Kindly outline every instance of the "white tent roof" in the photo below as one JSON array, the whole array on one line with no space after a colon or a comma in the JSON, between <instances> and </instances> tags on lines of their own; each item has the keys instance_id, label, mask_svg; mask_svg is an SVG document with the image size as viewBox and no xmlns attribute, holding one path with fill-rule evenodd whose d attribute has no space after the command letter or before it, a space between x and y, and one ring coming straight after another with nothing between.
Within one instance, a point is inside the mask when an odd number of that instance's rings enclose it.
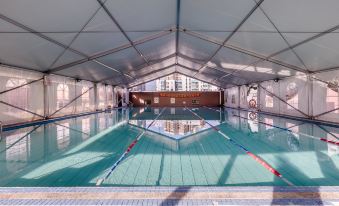
<instances>
[{"instance_id":1,"label":"white tent roof","mask_svg":"<svg viewBox=\"0 0 339 206\"><path fill-rule=\"evenodd\" d=\"M133 86L160 77L177 72L226 88L232 86L295 75L301 73L308 73L335 70L339 68L339 0L167 0L1 0L0 5L0 63L5 65L111 84Z\"/></svg>"}]
</instances>

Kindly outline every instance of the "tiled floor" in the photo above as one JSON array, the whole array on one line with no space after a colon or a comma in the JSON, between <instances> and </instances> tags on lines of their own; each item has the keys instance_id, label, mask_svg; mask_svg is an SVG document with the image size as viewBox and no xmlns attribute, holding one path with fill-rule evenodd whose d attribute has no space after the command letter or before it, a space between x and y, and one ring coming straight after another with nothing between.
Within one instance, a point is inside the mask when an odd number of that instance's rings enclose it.
<instances>
[{"instance_id":1,"label":"tiled floor","mask_svg":"<svg viewBox=\"0 0 339 206\"><path fill-rule=\"evenodd\" d=\"M170 205L289 205L293 204L302 205L339 205L339 187L99 187L58 187L54 188L0 188L0 205L161 205L165 206Z\"/></svg>"}]
</instances>

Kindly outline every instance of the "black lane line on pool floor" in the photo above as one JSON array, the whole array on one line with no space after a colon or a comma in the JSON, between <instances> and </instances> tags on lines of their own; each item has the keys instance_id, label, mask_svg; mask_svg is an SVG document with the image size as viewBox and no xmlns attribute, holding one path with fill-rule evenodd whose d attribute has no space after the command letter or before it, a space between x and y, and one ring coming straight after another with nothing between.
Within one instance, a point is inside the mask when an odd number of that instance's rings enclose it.
<instances>
[{"instance_id":1,"label":"black lane line on pool floor","mask_svg":"<svg viewBox=\"0 0 339 206\"><path fill-rule=\"evenodd\" d=\"M226 139L230 141L231 143L239 148L244 151L256 161L273 174L278 177L282 179L287 185L292 186L296 186L288 180L280 173L275 169L268 163L264 160L258 156L257 156L248 150L240 144L236 142L232 139L222 132L217 128L208 122L203 118L196 113L194 112L190 109L186 107L189 111L197 117L204 121L216 131Z\"/></svg>"},{"instance_id":2,"label":"black lane line on pool floor","mask_svg":"<svg viewBox=\"0 0 339 206\"><path fill-rule=\"evenodd\" d=\"M151 126L161 115L165 110L167 108L165 107L147 127L147 128L143 129L145 130L143 131L137 135L135 139L128 147L119 159L113 164L111 168L108 172L106 176L97 180L96 186L100 186L105 180L109 178L109 177L112 173L114 170L126 156L136 144L143 136Z\"/></svg>"}]
</instances>

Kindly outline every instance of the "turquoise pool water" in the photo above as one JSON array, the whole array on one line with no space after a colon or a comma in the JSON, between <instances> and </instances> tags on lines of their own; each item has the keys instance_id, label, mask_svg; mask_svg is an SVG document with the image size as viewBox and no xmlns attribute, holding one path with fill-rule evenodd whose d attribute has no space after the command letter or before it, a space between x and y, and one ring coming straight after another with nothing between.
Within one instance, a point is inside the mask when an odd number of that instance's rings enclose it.
<instances>
[{"instance_id":1,"label":"turquoise pool water","mask_svg":"<svg viewBox=\"0 0 339 206\"><path fill-rule=\"evenodd\" d=\"M136 108L116 110L108 113L101 113L3 132L4 137L0 144L0 186L95 186L99 179L105 177L112 166L120 157L137 136L146 131L132 149L100 186L209 186L256 186L261 185L278 186L287 185L286 181L275 175L237 145L241 146L265 162L277 171L287 180L297 186L339 185L339 146L325 141L339 142L339 128L312 124L300 121L265 115L258 115L256 119L250 120L248 112L221 108L191 108L191 112L184 108ZM221 133L232 139L236 144L227 139Z\"/></svg>"}]
</instances>

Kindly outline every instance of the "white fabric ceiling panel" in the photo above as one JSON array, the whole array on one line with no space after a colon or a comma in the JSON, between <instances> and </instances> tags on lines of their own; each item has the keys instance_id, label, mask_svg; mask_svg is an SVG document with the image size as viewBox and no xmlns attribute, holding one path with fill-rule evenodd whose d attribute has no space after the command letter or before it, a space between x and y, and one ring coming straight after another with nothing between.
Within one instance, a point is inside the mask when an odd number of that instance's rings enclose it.
<instances>
[{"instance_id":1,"label":"white fabric ceiling panel","mask_svg":"<svg viewBox=\"0 0 339 206\"><path fill-rule=\"evenodd\" d=\"M169 59L168 59L158 63L151 66L153 69L154 70L155 70L166 67L170 65L172 65L176 63L176 58L174 57Z\"/></svg>"},{"instance_id":2,"label":"white fabric ceiling panel","mask_svg":"<svg viewBox=\"0 0 339 206\"><path fill-rule=\"evenodd\" d=\"M160 38L158 38L136 46L144 56L146 59L151 60L156 60L165 57L174 53L175 53L175 35L174 33L172 34L166 35Z\"/></svg>"},{"instance_id":3,"label":"white fabric ceiling panel","mask_svg":"<svg viewBox=\"0 0 339 206\"><path fill-rule=\"evenodd\" d=\"M196 63L191 61L184 58L178 57L178 64L181 65L185 66L189 68L191 68L197 70L202 66L203 62L201 62L201 64Z\"/></svg>"},{"instance_id":4,"label":"white fabric ceiling panel","mask_svg":"<svg viewBox=\"0 0 339 206\"><path fill-rule=\"evenodd\" d=\"M100 8L98 11L87 24L85 28L84 27L83 32L120 32L119 28L116 25L108 15L103 8Z\"/></svg>"},{"instance_id":5,"label":"white fabric ceiling panel","mask_svg":"<svg viewBox=\"0 0 339 206\"><path fill-rule=\"evenodd\" d=\"M255 2L252 0L211 0L207 1L203 0L181 0L181 17L180 26L181 26L190 30L215 31L233 31L236 27L244 18L255 5Z\"/></svg>"},{"instance_id":6,"label":"white fabric ceiling panel","mask_svg":"<svg viewBox=\"0 0 339 206\"><path fill-rule=\"evenodd\" d=\"M159 70L161 69L175 64L175 57L172 58L159 63L139 69L135 71L132 71L130 74L137 77L143 75L144 75L153 71Z\"/></svg>"},{"instance_id":7,"label":"white fabric ceiling panel","mask_svg":"<svg viewBox=\"0 0 339 206\"><path fill-rule=\"evenodd\" d=\"M257 9L243 25L239 28L239 32L232 36L232 37L228 42L229 44L263 55L267 56L283 49L288 48L288 44L284 40L269 20L260 9Z\"/></svg>"},{"instance_id":8,"label":"white fabric ceiling panel","mask_svg":"<svg viewBox=\"0 0 339 206\"><path fill-rule=\"evenodd\" d=\"M177 66L177 70L176 71L181 74L185 75L194 79L195 79L209 83L216 86L220 86L220 84L219 84L215 82L214 83L214 78L209 77L206 75L197 73L195 76L192 76L192 71L186 68L179 66Z\"/></svg>"},{"instance_id":9,"label":"white fabric ceiling panel","mask_svg":"<svg viewBox=\"0 0 339 206\"><path fill-rule=\"evenodd\" d=\"M84 59L84 57L71 51L67 50L66 51L57 57L49 67L48 69L50 69L65 65L79 60Z\"/></svg>"},{"instance_id":10,"label":"white fabric ceiling panel","mask_svg":"<svg viewBox=\"0 0 339 206\"><path fill-rule=\"evenodd\" d=\"M212 60L211 66L217 66L221 68L238 70L243 68L259 60L259 59L230 49L226 48L222 48L215 56Z\"/></svg>"},{"instance_id":11,"label":"white fabric ceiling panel","mask_svg":"<svg viewBox=\"0 0 339 206\"><path fill-rule=\"evenodd\" d=\"M76 36L74 32L70 32L72 33L41 33L46 36L47 36L52 39L60 43L65 45L66 46L70 44L74 39Z\"/></svg>"},{"instance_id":12,"label":"white fabric ceiling panel","mask_svg":"<svg viewBox=\"0 0 339 206\"><path fill-rule=\"evenodd\" d=\"M277 75L281 77L290 76L295 75L301 73L297 71L296 71L280 65L270 62L266 61L262 61L254 66L249 67L245 70L255 72L259 74L263 74Z\"/></svg>"},{"instance_id":13,"label":"white fabric ceiling panel","mask_svg":"<svg viewBox=\"0 0 339 206\"><path fill-rule=\"evenodd\" d=\"M262 55L267 56L283 49L288 48L288 46L281 37L278 33L269 33L253 32L249 33L245 32L241 32L235 34L228 43L229 44L252 52L258 54Z\"/></svg>"},{"instance_id":14,"label":"white fabric ceiling panel","mask_svg":"<svg viewBox=\"0 0 339 206\"><path fill-rule=\"evenodd\" d=\"M211 77L216 77L214 78L220 77L226 74L228 74L221 69L215 68L206 67L205 69L201 70L201 72L199 74L205 75Z\"/></svg>"},{"instance_id":15,"label":"white fabric ceiling panel","mask_svg":"<svg viewBox=\"0 0 339 206\"><path fill-rule=\"evenodd\" d=\"M46 70L52 63L56 58L56 57L62 53L64 49L33 34L27 33L0 33L0 59L2 62L19 66L31 68L41 71Z\"/></svg>"},{"instance_id":16,"label":"white fabric ceiling panel","mask_svg":"<svg viewBox=\"0 0 339 206\"><path fill-rule=\"evenodd\" d=\"M225 76L221 78L218 79L218 80L223 82L227 84L238 85L248 84L249 82L249 81L244 79L240 77L229 75L230 76Z\"/></svg>"},{"instance_id":17,"label":"white fabric ceiling panel","mask_svg":"<svg viewBox=\"0 0 339 206\"><path fill-rule=\"evenodd\" d=\"M199 32L195 32L198 33L200 35L201 35L214 42L216 42L220 44L222 44L231 33L232 32L218 31L213 32L197 31Z\"/></svg>"},{"instance_id":18,"label":"white fabric ceiling panel","mask_svg":"<svg viewBox=\"0 0 339 206\"><path fill-rule=\"evenodd\" d=\"M90 55L97 54L95 53L106 51L120 46L129 43L127 39L121 34L123 33L114 32L116 33L80 33L76 40L72 43L70 47L77 50L90 56Z\"/></svg>"},{"instance_id":19,"label":"white fabric ceiling panel","mask_svg":"<svg viewBox=\"0 0 339 206\"><path fill-rule=\"evenodd\" d=\"M139 31L141 32L135 31L137 32L126 32L127 36L134 42L138 40L142 40L141 39L149 37L156 34L157 33L159 33L159 31L155 32L147 32Z\"/></svg>"},{"instance_id":20,"label":"white fabric ceiling panel","mask_svg":"<svg viewBox=\"0 0 339 206\"><path fill-rule=\"evenodd\" d=\"M168 68L161 71L155 72L151 74L141 78L139 78L135 81L129 84L129 87L131 87L147 82L169 75L175 72L175 66Z\"/></svg>"},{"instance_id":21,"label":"white fabric ceiling panel","mask_svg":"<svg viewBox=\"0 0 339 206\"><path fill-rule=\"evenodd\" d=\"M179 53L189 57L204 60L208 59L218 48L219 46L215 44L212 44L208 42L184 33L180 33L179 42Z\"/></svg>"},{"instance_id":22,"label":"white fabric ceiling panel","mask_svg":"<svg viewBox=\"0 0 339 206\"><path fill-rule=\"evenodd\" d=\"M235 75L239 77L245 77L245 78L241 80L246 80L246 82L256 82L268 80L274 79L279 77L280 76L275 74L269 73L260 73L256 72L251 69L244 69L246 70L238 71L238 72L233 75Z\"/></svg>"},{"instance_id":23,"label":"white fabric ceiling panel","mask_svg":"<svg viewBox=\"0 0 339 206\"><path fill-rule=\"evenodd\" d=\"M296 0L265 0L261 6L281 32L317 32L319 33L339 24L338 20L339 16L338 10L339 6L339 1L335 0Z\"/></svg>"},{"instance_id":24,"label":"white fabric ceiling panel","mask_svg":"<svg viewBox=\"0 0 339 206\"><path fill-rule=\"evenodd\" d=\"M325 68L331 67L335 67L339 66L339 33L329 33L299 46L294 49L298 55L299 55L306 65L310 70L315 71Z\"/></svg>"},{"instance_id":25,"label":"white fabric ceiling panel","mask_svg":"<svg viewBox=\"0 0 339 206\"><path fill-rule=\"evenodd\" d=\"M0 19L0 33L11 32L15 33L16 32L24 32L26 31L12 24Z\"/></svg>"},{"instance_id":26,"label":"white fabric ceiling panel","mask_svg":"<svg viewBox=\"0 0 339 206\"><path fill-rule=\"evenodd\" d=\"M97 60L123 72L128 72L134 70L135 68L139 68L139 66L144 64L145 62L135 50L134 48L128 48L118 52L102 57L98 59Z\"/></svg>"},{"instance_id":27,"label":"white fabric ceiling panel","mask_svg":"<svg viewBox=\"0 0 339 206\"><path fill-rule=\"evenodd\" d=\"M115 76L119 76L120 74L105 67L94 62L88 62L81 64L56 72L56 74L58 74L86 80L95 81L99 81L108 77Z\"/></svg>"},{"instance_id":28,"label":"white fabric ceiling panel","mask_svg":"<svg viewBox=\"0 0 339 206\"><path fill-rule=\"evenodd\" d=\"M83 0L80 2L77 0L31 0L27 1L17 0L1 0L0 12L1 14L14 20L26 26L39 32L77 32L81 30L81 29L91 17L99 8L100 5L95 1L91 0ZM77 33L73 33L74 37Z\"/></svg>"},{"instance_id":29,"label":"white fabric ceiling panel","mask_svg":"<svg viewBox=\"0 0 339 206\"><path fill-rule=\"evenodd\" d=\"M141 1L129 0L107 0L105 5L109 10L125 31L158 31L166 29L175 26L176 18L176 1L160 0L145 0Z\"/></svg>"},{"instance_id":30,"label":"white fabric ceiling panel","mask_svg":"<svg viewBox=\"0 0 339 206\"><path fill-rule=\"evenodd\" d=\"M279 54L272 57L271 59L277 60L285 63L291 65L298 67L302 70L306 70L307 69L301 60L294 54L292 50L287 50L287 51L280 53Z\"/></svg>"}]
</instances>

